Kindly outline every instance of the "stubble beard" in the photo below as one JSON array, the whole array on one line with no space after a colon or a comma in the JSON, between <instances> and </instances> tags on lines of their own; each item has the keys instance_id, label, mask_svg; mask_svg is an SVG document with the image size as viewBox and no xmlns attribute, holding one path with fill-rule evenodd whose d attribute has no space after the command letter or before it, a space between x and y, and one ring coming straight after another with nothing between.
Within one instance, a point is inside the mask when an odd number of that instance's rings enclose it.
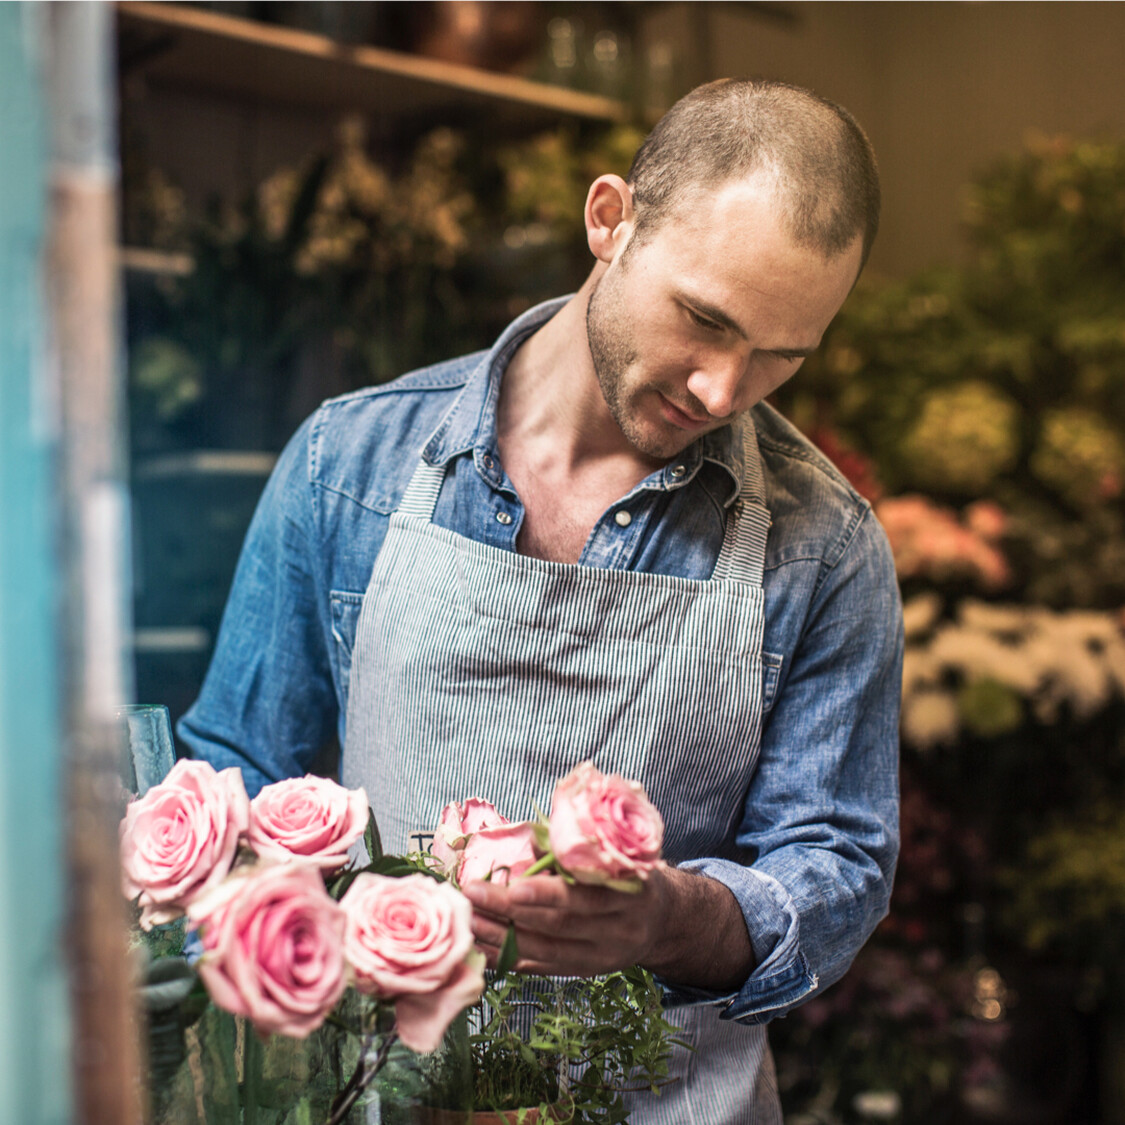
<instances>
[{"instance_id":1,"label":"stubble beard","mask_svg":"<svg viewBox=\"0 0 1125 1125\"><path fill-rule=\"evenodd\" d=\"M621 298L613 281L606 283L612 275L607 272L600 280L590 297L587 308L586 323L589 352L602 395L611 415L629 444L642 455L659 460L667 460L679 454L693 439L684 435L642 428L634 414L635 402L646 389L658 394L658 388L637 388L628 395L624 386L626 372L638 362L639 353L627 331L628 321Z\"/></svg>"}]
</instances>

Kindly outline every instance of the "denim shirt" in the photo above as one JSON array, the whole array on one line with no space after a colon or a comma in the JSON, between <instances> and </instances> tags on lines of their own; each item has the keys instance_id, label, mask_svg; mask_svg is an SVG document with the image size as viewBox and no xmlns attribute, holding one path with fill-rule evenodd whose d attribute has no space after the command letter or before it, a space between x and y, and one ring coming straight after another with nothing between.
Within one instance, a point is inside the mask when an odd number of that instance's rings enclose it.
<instances>
[{"instance_id":1,"label":"denim shirt","mask_svg":"<svg viewBox=\"0 0 1125 1125\"><path fill-rule=\"evenodd\" d=\"M890 549L870 507L812 445L766 404L753 408L771 520L764 578L763 726L759 761L729 858L703 857L682 865L728 885L743 910L757 966L738 991L724 995L684 988L668 988L668 1003L720 1003L729 1018L762 1024L841 976L887 909L898 846L898 722L902 650L901 606ZM270 781L306 773L334 734L343 746L351 654L362 599L389 522L420 456L447 469L433 522L470 538L515 552L524 511L496 449L496 412L502 373L518 345L561 307L566 298L531 309L509 327L491 350L414 372L394 382L326 402L297 432L278 461L247 535L211 666L199 698L177 729L194 756L241 768L250 794ZM726 510L739 494L743 456L736 433L728 426L704 436L613 504L596 522L579 564L706 580L713 569L722 542Z\"/></svg>"}]
</instances>

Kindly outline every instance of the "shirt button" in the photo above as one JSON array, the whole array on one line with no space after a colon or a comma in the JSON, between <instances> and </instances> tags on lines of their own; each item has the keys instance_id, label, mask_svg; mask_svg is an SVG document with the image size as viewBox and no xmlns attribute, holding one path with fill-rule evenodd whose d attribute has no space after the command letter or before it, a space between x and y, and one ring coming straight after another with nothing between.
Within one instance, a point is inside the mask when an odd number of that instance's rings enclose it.
<instances>
[{"instance_id":1,"label":"shirt button","mask_svg":"<svg viewBox=\"0 0 1125 1125\"><path fill-rule=\"evenodd\" d=\"M506 511L498 511L496 514L496 520L501 524L506 526L512 523L512 516Z\"/></svg>"},{"instance_id":2,"label":"shirt button","mask_svg":"<svg viewBox=\"0 0 1125 1125\"><path fill-rule=\"evenodd\" d=\"M685 474L686 470L685 466L683 464L674 466L671 470L671 476L674 478L680 478Z\"/></svg>"},{"instance_id":3,"label":"shirt button","mask_svg":"<svg viewBox=\"0 0 1125 1125\"><path fill-rule=\"evenodd\" d=\"M632 520L632 517L630 512L626 510L618 510L615 514L615 522L622 528L629 526Z\"/></svg>"},{"instance_id":4,"label":"shirt button","mask_svg":"<svg viewBox=\"0 0 1125 1125\"><path fill-rule=\"evenodd\" d=\"M490 455L485 454L482 458L482 463L487 469L491 469L493 466L493 460Z\"/></svg>"}]
</instances>

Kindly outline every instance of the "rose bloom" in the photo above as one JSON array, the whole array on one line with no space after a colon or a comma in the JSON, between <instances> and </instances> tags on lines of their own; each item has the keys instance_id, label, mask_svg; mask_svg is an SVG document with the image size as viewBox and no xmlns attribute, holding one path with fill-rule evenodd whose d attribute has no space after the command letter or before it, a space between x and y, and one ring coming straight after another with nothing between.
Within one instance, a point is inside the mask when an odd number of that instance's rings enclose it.
<instances>
[{"instance_id":1,"label":"rose bloom","mask_svg":"<svg viewBox=\"0 0 1125 1125\"><path fill-rule=\"evenodd\" d=\"M324 873L331 874L346 866L349 860L348 849L363 836L368 820L368 802L364 789L348 790L330 779L308 775L302 778L292 778L264 787L251 802L248 836L250 845L259 856L282 861L296 857L313 863Z\"/></svg>"},{"instance_id":2,"label":"rose bloom","mask_svg":"<svg viewBox=\"0 0 1125 1125\"><path fill-rule=\"evenodd\" d=\"M536 860L533 827L530 823L500 825L479 830L470 836L461 854L461 860L453 874L459 886L486 879L504 885L527 870Z\"/></svg>"},{"instance_id":3,"label":"rose bloom","mask_svg":"<svg viewBox=\"0 0 1125 1125\"><path fill-rule=\"evenodd\" d=\"M229 768L218 772L206 761L179 760L163 781L129 805L119 830L124 893L130 900L139 896L143 929L176 920L194 899L216 887L230 871L242 833L248 829L249 803L239 769Z\"/></svg>"},{"instance_id":4,"label":"rose bloom","mask_svg":"<svg viewBox=\"0 0 1125 1125\"><path fill-rule=\"evenodd\" d=\"M216 1006L248 1018L261 1036L272 1032L302 1039L321 1025L344 991L347 981L343 944L345 913L326 891L319 870L311 864L292 862L245 867L233 873L218 889L189 907L189 921L201 929L203 952L197 968Z\"/></svg>"},{"instance_id":5,"label":"rose bloom","mask_svg":"<svg viewBox=\"0 0 1125 1125\"><path fill-rule=\"evenodd\" d=\"M621 890L637 890L645 877L660 862L663 833L662 818L639 783L613 775L604 775L590 762L583 762L555 785L548 828L550 845L560 867L580 883L609 886Z\"/></svg>"},{"instance_id":6,"label":"rose bloom","mask_svg":"<svg viewBox=\"0 0 1125 1125\"><path fill-rule=\"evenodd\" d=\"M473 797L462 803L450 802L442 811L430 850L438 870L452 878L459 867L464 849L470 836L483 829L507 825L509 821L499 813L491 803L480 798Z\"/></svg>"},{"instance_id":7,"label":"rose bloom","mask_svg":"<svg viewBox=\"0 0 1125 1125\"><path fill-rule=\"evenodd\" d=\"M1002 538L1007 528L1008 519L1006 514L1000 506L990 501L982 500L969 505L964 512L965 521L970 530L990 542Z\"/></svg>"},{"instance_id":8,"label":"rose bloom","mask_svg":"<svg viewBox=\"0 0 1125 1125\"><path fill-rule=\"evenodd\" d=\"M414 1051L429 1052L437 1048L449 1023L483 992L483 956L473 948L470 903L451 885L419 873L397 879L364 872L357 877L340 902L346 916L345 951L358 989L395 1003L396 1023L401 1041Z\"/></svg>"}]
</instances>

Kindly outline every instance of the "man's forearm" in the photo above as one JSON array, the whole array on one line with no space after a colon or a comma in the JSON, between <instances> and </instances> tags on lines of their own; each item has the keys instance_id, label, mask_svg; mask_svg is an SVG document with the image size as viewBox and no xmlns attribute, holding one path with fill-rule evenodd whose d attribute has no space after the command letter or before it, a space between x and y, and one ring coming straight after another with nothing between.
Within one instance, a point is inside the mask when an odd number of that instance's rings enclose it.
<instances>
[{"instance_id":1,"label":"man's forearm","mask_svg":"<svg viewBox=\"0 0 1125 1125\"><path fill-rule=\"evenodd\" d=\"M741 987L755 966L755 959L742 912L734 895L724 884L714 879L670 867L661 870L661 888L646 888L658 894L659 921L650 953L643 958L643 965L672 984L719 992L733 991Z\"/></svg>"}]
</instances>

